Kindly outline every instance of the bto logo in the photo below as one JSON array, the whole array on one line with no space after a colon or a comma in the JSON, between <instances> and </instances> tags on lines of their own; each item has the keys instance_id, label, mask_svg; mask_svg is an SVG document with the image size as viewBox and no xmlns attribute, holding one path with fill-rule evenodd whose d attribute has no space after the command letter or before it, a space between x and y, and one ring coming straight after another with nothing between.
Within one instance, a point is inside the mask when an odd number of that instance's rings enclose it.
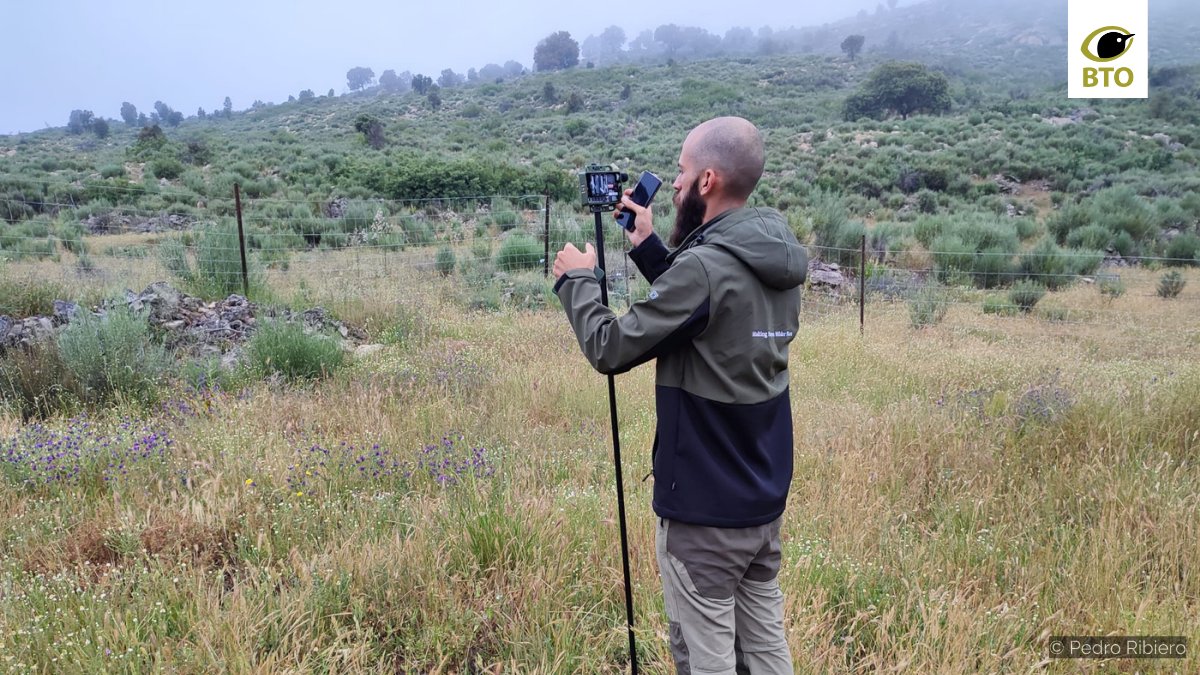
<instances>
[{"instance_id":1,"label":"bto logo","mask_svg":"<svg viewBox=\"0 0 1200 675\"><path fill-rule=\"evenodd\" d=\"M1118 26L1104 26L1089 34L1081 46L1082 53L1088 60L1102 64L1116 61L1129 52L1134 42L1134 34L1127 30ZM1100 86L1108 87L1112 84L1124 88L1131 86L1134 82L1134 71L1126 67L1094 67L1088 66L1083 68L1083 86L1088 88Z\"/></svg>"}]
</instances>

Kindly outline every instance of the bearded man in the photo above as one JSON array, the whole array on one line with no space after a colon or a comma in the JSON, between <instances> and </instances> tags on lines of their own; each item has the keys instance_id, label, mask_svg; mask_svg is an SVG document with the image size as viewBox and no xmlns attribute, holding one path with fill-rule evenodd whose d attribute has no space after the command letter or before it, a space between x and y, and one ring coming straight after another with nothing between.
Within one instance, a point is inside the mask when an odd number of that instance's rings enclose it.
<instances>
[{"instance_id":1,"label":"bearded man","mask_svg":"<svg viewBox=\"0 0 1200 675\"><path fill-rule=\"evenodd\" d=\"M652 451L654 483L652 507L657 517L656 550L668 618L671 651L679 674L793 673L784 625L782 593L777 579L781 561L780 528L793 471L793 428L789 392L788 347L798 330L801 286L807 272L807 254L777 210L746 205L766 166L763 143L756 126L743 118L725 117L706 121L686 135L673 184L676 219L667 245L654 233L652 209L633 203L627 190L617 213L627 209L635 215L635 229L627 235L633 247L630 255L652 286L647 296L619 317L602 304L594 250L589 243L583 253L569 243L558 253L554 265L555 289L586 358L601 373L622 373L651 360L656 360L656 435Z\"/></svg>"}]
</instances>

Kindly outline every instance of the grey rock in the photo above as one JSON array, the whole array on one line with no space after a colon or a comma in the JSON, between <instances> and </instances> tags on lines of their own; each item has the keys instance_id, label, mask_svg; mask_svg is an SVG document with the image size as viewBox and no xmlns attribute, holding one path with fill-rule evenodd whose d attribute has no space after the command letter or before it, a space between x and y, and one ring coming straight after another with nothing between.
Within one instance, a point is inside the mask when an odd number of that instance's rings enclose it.
<instances>
[{"instance_id":1,"label":"grey rock","mask_svg":"<svg viewBox=\"0 0 1200 675\"><path fill-rule=\"evenodd\" d=\"M840 268L837 264L831 264L815 260L810 263L808 277L810 285L815 287L822 286L836 288L841 288L849 283L845 276L841 273Z\"/></svg>"},{"instance_id":2,"label":"grey rock","mask_svg":"<svg viewBox=\"0 0 1200 675\"><path fill-rule=\"evenodd\" d=\"M59 300L55 299L53 303L53 316L59 325L68 323L78 315L80 308L78 304L73 302Z\"/></svg>"}]
</instances>

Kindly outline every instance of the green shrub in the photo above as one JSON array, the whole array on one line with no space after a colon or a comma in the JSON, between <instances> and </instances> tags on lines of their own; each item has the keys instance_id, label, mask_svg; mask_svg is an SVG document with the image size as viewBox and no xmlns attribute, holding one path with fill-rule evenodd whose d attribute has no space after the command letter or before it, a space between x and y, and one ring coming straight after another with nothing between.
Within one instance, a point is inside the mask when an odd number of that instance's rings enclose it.
<instances>
[{"instance_id":1,"label":"green shrub","mask_svg":"<svg viewBox=\"0 0 1200 675\"><path fill-rule=\"evenodd\" d=\"M190 261L184 239L173 237L160 244L160 258L164 267L176 277L182 286L192 294L211 300L224 298L231 294L243 293L243 283L240 246L236 223L226 222L205 227L194 234L194 264ZM252 251L247 251L247 269L250 292L252 297L265 290L265 277L260 256Z\"/></svg>"},{"instance_id":2,"label":"green shrub","mask_svg":"<svg viewBox=\"0 0 1200 675\"><path fill-rule=\"evenodd\" d=\"M1072 248L1080 248L1103 251L1109 247L1114 237L1113 233L1107 228L1100 225L1090 224L1071 231L1066 238L1066 244Z\"/></svg>"},{"instance_id":3,"label":"green shrub","mask_svg":"<svg viewBox=\"0 0 1200 675\"><path fill-rule=\"evenodd\" d=\"M82 254L86 252L83 240L84 228L77 222L68 222L60 225L58 229L58 236L66 250L77 255Z\"/></svg>"},{"instance_id":4,"label":"green shrub","mask_svg":"<svg viewBox=\"0 0 1200 675\"><path fill-rule=\"evenodd\" d=\"M1054 236L1059 243L1069 243L1069 236L1075 231L1087 227L1098 227L1111 235L1112 230L1102 225L1095 225L1092 220L1091 212L1086 206L1070 203L1063 206L1057 211L1047 218L1046 225L1048 232Z\"/></svg>"},{"instance_id":5,"label":"green shrub","mask_svg":"<svg viewBox=\"0 0 1200 675\"><path fill-rule=\"evenodd\" d=\"M934 241L945 232L947 225L947 221L941 217L936 217L922 216L913 223L912 230L913 236L924 246L928 249L933 249Z\"/></svg>"},{"instance_id":6,"label":"green shrub","mask_svg":"<svg viewBox=\"0 0 1200 675\"><path fill-rule=\"evenodd\" d=\"M1023 280L1013 285L1009 292L1009 299L1011 303L1023 312L1029 313L1046 294L1046 287L1039 283L1031 280Z\"/></svg>"},{"instance_id":7,"label":"green shrub","mask_svg":"<svg viewBox=\"0 0 1200 675\"><path fill-rule=\"evenodd\" d=\"M507 231L515 228L520 222L520 218L518 213L510 208L510 209L493 212L489 222L496 226L502 231Z\"/></svg>"},{"instance_id":8,"label":"green shrub","mask_svg":"<svg viewBox=\"0 0 1200 675\"><path fill-rule=\"evenodd\" d=\"M1092 250L1081 249L1067 252L1068 257L1068 268L1072 275L1076 277L1087 276L1095 273L1102 263L1105 254L1097 250Z\"/></svg>"},{"instance_id":9,"label":"green shrub","mask_svg":"<svg viewBox=\"0 0 1200 675\"><path fill-rule=\"evenodd\" d=\"M104 317L96 317L85 311L80 312L58 336L58 347L63 361L77 382L82 399L91 405L124 397L145 403L156 399L158 386L171 363L171 358L164 348L153 340L148 322L121 304L109 310Z\"/></svg>"},{"instance_id":10,"label":"green shrub","mask_svg":"<svg viewBox=\"0 0 1200 675\"><path fill-rule=\"evenodd\" d=\"M1159 228L1159 216L1148 200L1138 195L1131 187L1121 186L1101 190L1091 200L1089 205L1093 221L1106 227L1111 231L1128 233L1135 243L1147 240L1158 234Z\"/></svg>"},{"instance_id":11,"label":"green shrub","mask_svg":"<svg viewBox=\"0 0 1200 675\"><path fill-rule=\"evenodd\" d=\"M1015 223L1017 234L1021 241L1026 241L1031 239L1043 230L1036 220L1031 218L1017 218Z\"/></svg>"},{"instance_id":12,"label":"green shrub","mask_svg":"<svg viewBox=\"0 0 1200 675\"><path fill-rule=\"evenodd\" d=\"M1112 240L1111 247L1117 253L1124 257L1133 257L1138 253L1137 249L1137 245L1132 236L1127 232L1122 231L1117 233Z\"/></svg>"},{"instance_id":13,"label":"green shrub","mask_svg":"<svg viewBox=\"0 0 1200 675\"><path fill-rule=\"evenodd\" d=\"M1057 306L1045 306L1037 308L1037 316L1042 319L1047 321L1060 323L1065 322L1069 319L1070 313L1066 308Z\"/></svg>"},{"instance_id":14,"label":"green shrub","mask_svg":"<svg viewBox=\"0 0 1200 675\"><path fill-rule=\"evenodd\" d=\"M1165 254L1167 265L1178 266L1188 266L1196 264L1196 260L1200 255L1200 238L1193 234L1182 234L1177 236L1168 244Z\"/></svg>"},{"instance_id":15,"label":"green shrub","mask_svg":"<svg viewBox=\"0 0 1200 675\"><path fill-rule=\"evenodd\" d=\"M1186 284L1182 274L1179 270L1172 270L1163 275L1160 279L1157 288L1157 295L1165 299L1171 299L1177 297L1182 291Z\"/></svg>"},{"instance_id":16,"label":"green shrub","mask_svg":"<svg viewBox=\"0 0 1200 675\"><path fill-rule=\"evenodd\" d=\"M523 234L513 234L505 239L501 245L497 257L497 265L501 271L510 272L537 269L541 267L544 254L544 245L531 236Z\"/></svg>"},{"instance_id":17,"label":"green shrub","mask_svg":"<svg viewBox=\"0 0 1200 675\"><path fill-rule=\"evenodd\" d=\"M184 173L184 166L179 160L172 157L159 157L151 161L148 168L152 175L156 178L161 179L174 180L179 178Z\"/></svg>"},{"instance_id":18,"label":"green shrub","mask_svg":"<svg viewBox=\"0 0 1200 675\"><path fill-rule=\"evenodd\" d=\"M443 276L448 276L453 274L456 264L456 258L453 249L448 246L442 246L438 251L435 263L435 270Z\"/></svg>"},{"instance_id":19,"label":"green shrub","mask_svg":"<svg viewBox=\"0 0 1200 675\"><path fill-rule=\"evenodd\" d=\"M412 216L401 218L400 225L401 229L407 242L413 245L422 246L431 244L435 239L433 231L425 217L419 214Z\"/></svg>"},{"instance_id":20,"label":"green shrub","mask_svg":"<svg viewBox=\"0 0 1200 675\"><path fill-rule=\"evenodd\" d=\"M488 238L477 238L472 242L471 249L472 257L476 262L483 263L490 263L492 256L492 240Z\"/></svg>"},{"instance_id":21,"label":"green shrub","mask_svg":"<svg viewBox=\"0 0 1200 675\"><path fill-rule=\"evenodd\" d=\"M1020 255L1020 270L1022 274L1037 282L1041 286L1054 290L1067 286L1075 279L1074 270L1076 265L1071 256L1060 248L1048 235L1038 242L1031 251Z\"/></svg>"},{"instance_id":22,"label":"green shrub","mask_svg":"<svg viewBox=\"0 0 1200 675\"><path fill-rule=\"evenodd\" d=\"M815 244L819 247L836 247L839 233L849 219L849 213L842 200L837 194L823 190L817 192L813 197L812 202L807 211Z\"/></svg>"},{"instance_id":23,"label":"green shrub","mask_svg":"<svg viewBox=\"0 0 1200 675\"><path fill-rule=\"evenodd\" d=\"M974 284L978 287L990 289L1005 285L1011 282L1015 272L1012 253L1002 249L995 248L982 251L976 254L972 264L972 276Z\"/></svg>"},{"instance_id":24,"label":"green shrub","mask_svg":"<svg viewBox=\"0 0 1200 675\"><path fill-rule=\"evenodd\" d=\"M237 391L243 377L236 371L221 367L221 357L215 355L195 360L189 359L180 366L179 379L188 387L196 391L215 390L228 391Z\"/></svg>"},{"instance_id":25,"label":"green shrub","mask_svg":"<svg viewBox=\"0 0 1200 675\"><path fill-rule=\"evenodd\" d=\"M922 328L932 326L941 322L947 313L950 302L949 297L944 289L936 285L927 285L912 296L908 301L911 326L915 328Z\"/></svg>"},{"instance_id":26,"label":"green shrub","mask_svg":"<svg viewBox=\"0 0 1200 675\"><path fill-rule=\"evenodd\" d=\"M123 178L126 174L124 167L120 165L108 165L101 168L100 173L101 177L106 179L115 178Z\"/></svg>"},{"instance_id":27,"label":"green shrub","mask_svg":"<svg viewBox=\"0 0 1200 675\"><path fill-rule=\"evenodd\" d=\"M269 321L260 324L247 346L246 351L249 365L255 374L264 376L277 373L290 381L319 378L332 373L344 364L344 351L335 339L323 335L306 333L301 324L278 321Z\"/></svg>"},{"instance_id":28,"label":"green shrub","mask_svg":"<svg viewBox=\"0 0 1200 675\"><path fill-rule=\"evenodd\" d=\"M1019 312L1019 308L1005 297L999 296L989 296L984 300L983 307L984 314L993 314L1003 316L1011 316L1015 315Z\"/></svg>"},{"instance_id":29,"label":"green shrub","mask_svg":"<svg viewBox=\"0 0 1200 675\"><path fill-rule=\"evenodd\" d=\"M1100 293L1104 298L1111 300L1121 297L1127 289L1118 275L1105 275L1098 279L1097 287Z\"/></svg>"},{"instance_id":30,"label":"green shrub","mask_svg":"<svg viewBox=\"0 0 1200 675\"><path fill-rule=\"evenodd\" d=\"M942 235L937 237L933 242L933 258L938 280L943 283L947 283L959 273L967 273L974 267L975 249L956 235Z\"/></svg>"}]
</instances>

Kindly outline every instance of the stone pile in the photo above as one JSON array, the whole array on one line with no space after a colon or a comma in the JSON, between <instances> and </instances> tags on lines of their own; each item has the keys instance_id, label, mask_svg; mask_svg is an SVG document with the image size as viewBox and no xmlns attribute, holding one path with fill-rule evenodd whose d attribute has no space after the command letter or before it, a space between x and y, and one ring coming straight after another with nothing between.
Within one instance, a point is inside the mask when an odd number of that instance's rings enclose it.
<instances>
[{"instance_id":1,"label":"stone pile","mask_svg":"<svg viewBox=\"0 0 1200 675\"><path fill-rule=\"evenodd\" d=\"M146 316L150 325L162 332L166 347L201 356L221 355L227 365L236 359L241 346L252 334L262 317L301 323L307 332L335 333L343 339L347 348L353 349L368 338L363 330L346 325L332 317L325 308L315 307L298 313L285 308L260 307L235 293L218 302L209 302L184 293L164 282L154 282L139 294L128 290L122 302L136 313ZM27 347L39 340L51 337L61 328L77 317L83 309L75 303L55 300L53 316L38 316L20 319L0 315L0 353L15 347ZM110 303L94 312L94 316L102 316L116 305Z\"/></svg>"}]
</instances>

